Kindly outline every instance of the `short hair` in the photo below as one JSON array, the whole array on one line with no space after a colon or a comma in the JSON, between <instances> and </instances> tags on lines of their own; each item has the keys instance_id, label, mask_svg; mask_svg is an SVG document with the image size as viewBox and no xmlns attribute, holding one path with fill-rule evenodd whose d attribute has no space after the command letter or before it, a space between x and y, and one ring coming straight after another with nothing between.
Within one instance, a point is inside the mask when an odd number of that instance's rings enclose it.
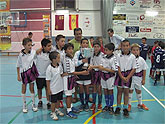
<instances>
[{"instance_id":1,"label":"short hair","mask_svg":"<svg viewBox=\"0 0 165 124\"><path fill-rule=\"evenodd\" d=\"M121 44L121 46L123 42L124 43L128 42L130 44L129 40L126 40L126 39L122 41Z\"/></svg>"},{"instance_id":2,"label":"short hair","mask_svg":"<svg viewBox=\"0 0 165 124\"><path fill-rule=\"evenodd\" d=\"M56 59L59 53L56 51L52 51L51 53L50 51L49 58L52 62L53 59Z\"/></svg>"},{"instance_id":3,"label":"short hair","mask_svg":"<svg viewBox=\"0 0 165 124\"><path fill-rule=\"evenodd\" d=\"M28 35L32 35L34 33L30 32L29 31Z\"/></svg>"},{"instance_id":4,"label":"short hair","mask_svg":"<svg viewBox=\"0 0 165 124\"><path fill-rule=\"evenodd\" d=\"M86 40L88 41L89 44L89 42L87 38L83 37L85 38L81 39L81 43L80 41L81 45L83 41Z\"/></svg>"},{"instance_id":5,"label":"short hair","mask_svg":"<svg viewBox=\"0 0 165 124\"><path fill-rule=\"evenodd\" d=\"M82 29L80 28L75 28L74 31L74 36L76 32L77 31L81 31L82 34Z\"/></svg>"},{"instance_id":6,"label":"short hair","mask_svg":"<svg viewBox=\"0 0 165 124\"><path fill-rule=\"evenodd\" d=\"M22 42L22 45L26 45L28 43L33 41L29 38L24 38Z\"/></svg>"},{"instance_id":7,"label":"short hair","mask_svg":"<svg viewBox=\"0 0 165 124\"><path fill-rule=\"evenodd\" d=\"M100 41L97 40L93 42L93 46L98 45L101 47L101 45Z\"/></svg>"},{"instance_id":8,"label":"short hair","mask_svg":"<svg viewBox=\"0 0 165 124\"><path fill-rule=\"evenodd\" d=\"M106 31L109 32L113 33L115 31L111 28L110 28Z\"/></svg>"},{"instance_id":9,"label":"short hair","mask_svg":"<svg viewBox=\"0 0 165 124\"><path fill-rule=\"evenodd\" d=\"M65 51L70 47L72 47L74 50L74 45L72 43L68 43L64 45L64 49Z\"/></svg>"},{"instance_id":10,"label":"short hair","mask_svg":"<svg viewBox=\"0 0 165 124\"><path fill-rule=\"evenodd\" d=\"M109 50L113 50L114 52L115 46L113 43L109 43L105 45L105 49L106 48Z\"/></svg>"},{"instance_id":11,"label":"short hair","mask_svg":"<svg viewBox=\"0 0 165 124\"><path fill-rule=\"evenodd\" d=\"M94 37L90 37L90 39L94 39Z\"/></svg>"},{"instance_id":12,"label":"short hair","mask_svg":"<svg viewBox=\"0 0 165 124\"><path fill-rule=\"evenodd\" d=\"M58 36L57 34L55 41L56 39L56 42L60 40L61 38L65 38L66 37L60 34Z\"/></svg>"},{"instance_id":13,"label":"short hair","mask_svg":"<svg viewBox=\"0 0 165 124\"><path fill-rule=\"evenodd\" d=\"M49 39L43 38L41 42L41 46L43 47L44 45L46 47L48 43L52 43L51 42Z\"/></svg>"},{"instance_id":14,"label":"short hair","mask_svg":"<svg viewBox=\"0 0 165 124\"><path fill-rule=\"evenodd\" d=\"M147 38L146 37L142 37L142 39L147 40Z\"/></svg>"},{"instance_id":15,"label":"short hair","mask_svg":"<svg viewBox=\"0 0 165 124\"><path fill-rule=\"evenodd\" d=\"M132 51L133 47L138 47L140 50L140 45L136 43L134 43L131 45L131 49Z\"/></svg>"},{"instance_id":16,"label":"short hair","mask_svg":"<svg viewBox=\"0 0 165 124\"><path fill-rule=\"evenodd\" d=\"M159 41L155 41L154 44L160 43L159 42Z\"/></svg>"},{"instance_id":17,"label":"short hair","mask_svg":"<svg viewBox=\"0 0 165 124\"><path fill-rule=\"evenodd\" d=\"M165 43L161 41L160 40L158 44L163 50L165 47Z\"/></svg>"}]
</instances>

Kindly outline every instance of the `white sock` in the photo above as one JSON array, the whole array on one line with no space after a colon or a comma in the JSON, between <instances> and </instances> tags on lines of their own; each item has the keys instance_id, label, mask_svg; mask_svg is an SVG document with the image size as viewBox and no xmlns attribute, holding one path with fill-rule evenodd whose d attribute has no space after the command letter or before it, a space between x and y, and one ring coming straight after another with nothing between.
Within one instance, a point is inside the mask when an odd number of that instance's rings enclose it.
<instances>
[{"instance_id":1,"label":"white sock","mask_svg":"<svg viewBox=\"0 0 165 124\"><path fill-rule=\"evenodd\" d=\"M35 94L33 93L31 93L32 103L33 104L35 104Z\"/></svg>"},{"instance_id":2,"label":"white sock","mask_svg":"<svg viewBox=\"0 0 165 124\"><path fill-rule=\"evenodd\" d=\"M71 107L72 109L73 105L71 102Z\"/></svg>"},{"instance_id":3,"label":"white sock","mask_svg":"<svg viewBox=\"0 0 165 124\"><path fill-rule=\"evenodd\" d=\"M129 97L128 104L132 105L131 104L131 102L133 93L129 93Z\"/></svg>"},{"instance_id":4,"label":"white sock","mask_svg":"<svg viewBox=\"0 0 165 124\"><path fill-rule=\"evenodd\" d=\"M142 105L142 94L140 93L141 94L136 94L137 99L139 104Z\"/></svg>"},{"instance_id":5,"label":"white sock","mask_svg":"<svg viewBox=\"0 0 165 124\"><path fill-rule=\"evenodd\" d=\"M22 94L23 106L24 109L26 105L26 95L24 94Z\"/></svg>"},{"instance_id":6,"label":"white sock","mask_svg":"<svg viewBox=\"0 0 165 124\"><path fill-rule=\"evenodd\" d=\"M71 110L71 108L67 108L67 112L68 114Z\"/></svg>"}]
</instances>

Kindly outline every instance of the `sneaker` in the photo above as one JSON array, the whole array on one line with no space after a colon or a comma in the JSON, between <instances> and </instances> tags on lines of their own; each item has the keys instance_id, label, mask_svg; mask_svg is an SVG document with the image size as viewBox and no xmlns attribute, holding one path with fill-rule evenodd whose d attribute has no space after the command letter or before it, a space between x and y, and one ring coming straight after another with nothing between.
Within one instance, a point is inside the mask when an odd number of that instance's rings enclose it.
<instances>
[{"instance_id":1,"label":"sneaker","mask_svg":"<svg viewBox=\"0 0 165 124\"><path fill-rule=\"evenodd\" d=\"M38 103L38 108L42 108L43 107L43 103L44 102L40 101Z\"/></svg>"},{"instance_id":2,"label":"sneaker","mask_svg":"<svg viewBox=\"0 0 165 124\"><path fill-rule=\"evenodd\" d=\"M49 103L47 103L47 109L50 110L51 108L51 104Z\"/></svg>"},{"instance_id":3,"label":"sneaker","mask_svg":"<svg viewBox=\"0 0 165 124\"><path fill-rule=\"evenodd\" d=\"M142 105L138 104L138 108L144 109L145 110L149 110L149 108L143 104Z\"/></svg>"},{"instance_id":4,"label":"sneaker","mask_svg":"<svg viewBox=\"0 0 165 124\"><path fill-rule=\"evenodd\" d=\"M74 107L71 108L72 112L77 113L81 112L80 111L80 110Z\"/></svg>"},{"instance_id":5,"label":"sneaker","mask_svg":"<svg viewBox=\"0 0 165 124\"><path fill-rule=\"evenodd\" d=\"M51 115L51 118L54 120L58 120L58 118L56 114L56 113L53 112Z\"/></svg>"},{"instance_id":6,"label":"sneaker","mask_svg":"<svg viewBox=\"0 0 165 124\"><path fill-rule=\"evenodd\" d=\"M60 108L64 108L63 101L60 100Z\"/></svg>"},{"instance_id":7,"label":"sneaker","mask_svg":"<svg viewBox=\"0 0 165 124\"><path fill-rule=\"evenodd\" d=\"M109 111L112 116L114 113L113 107L109 107Z\"/></svg>"},{"instance_id":8,"label":"sneaker","mask_svg":"<svg viewBox=\"0 0 165 124\"><path fill-rule=\"evenodd\" d=\"M132 105L128 104L128 109L129 113L131 110L131 106Z\"/></svg>"},{"instance_id":9,"label":"sneaker","mask_svg":"<svg viewBox=\"0 0 165 124\"><path fill-rule=\"evenodd\" d=\"M81 104L79 108L79 110L80 112L84 110L85 105Z\"/></svg>"},{"instance_id":10,"label":"sneaker","mask_svg":"<svg viewBox=\"0 0 165 124\"><path fill-rule=\"evenodd\" d=\"M23 108L22 112L23 110L23 113L27 113L28 111L28 109L27 108Z\"/></svg>"},{"instance_id":11,"label":"sneaker","mask_svg":"<svg viewBox=\"0 0 165 124\"><path fill-rule=\"evenodd\" d=\"M56 110L57 115L64 116L64 112L63 114L60 110Z\"/></svg>"},{"instance_id":12,"label":"sneaker","mask_svg":"<svg viewBox=\"0 0 165 124\"><path fill-rule=\"evenodd\" d=\"M91 107L90 108L91 111L95 110L96 106L94 103L93 103Z\"/></svg>"},{"instance_id":13,"label":"sneaker","mask_svg":"<svg viewBox=\"0 0 165 124\"><path fill-rule=\"evenodd\" d=\"M98 104L98 111L102 110L102 104Z\"/></svg>"},{"instance_id":14,"label":"sneaker","mask_svg":"<svg viewBox=\"0 0 165 124\"><path fill-rule=\"evenodd\" d=\"M123 114L125 117L129 117L129 114L128 109L123 109Z\"/></svg>"},{"instance_id":15,"label":"sneaker","mask_svg":"<svg viewBox=\"0 0 165 124\"><path fill-rule=\"evenodd\" d=\"M38 110L38 109L35 105L34 103L32 106L32 108L33 112L37 112Z\"/></svg>"},{"instance_id":16,"label":"sneaker","mask_svg":"<svg viewBox=\"0 0 165 124\"><path fill-rule=\"evenodd\" d=\"M105 112L109 110L109 107L107 106L105 106L102 111Z\"/></svg>"},{"instance_id":17,"label":"sneaker","mask_svg":"<svg viewBox=\"0 0 165 124\"><path fill-rule=\"evenodd\" d=\"M120 110L122 110L118 107L117 107L114 113L116 116L120 114Z\"/></svg>"},{"instance_id":18,"label":"sneaker","mask_svg":"<svg viewBox=\"0 0 165 124\"><path fill-rule=\"evenodd\" d=\"M84 109L87 113L89 110L89 105L87 104L85 104Z\"/></svg>"},{"instance_id":19,"label":"sneaker","mask_svg":"<svg viewBox=\"0 0 165 124\"><path fill-rule=\"evenodd\" d=\"M66 116L76 119L77 117L78 116L71 111L65 115L68 115Z\"/></svg>"}]
</instances>

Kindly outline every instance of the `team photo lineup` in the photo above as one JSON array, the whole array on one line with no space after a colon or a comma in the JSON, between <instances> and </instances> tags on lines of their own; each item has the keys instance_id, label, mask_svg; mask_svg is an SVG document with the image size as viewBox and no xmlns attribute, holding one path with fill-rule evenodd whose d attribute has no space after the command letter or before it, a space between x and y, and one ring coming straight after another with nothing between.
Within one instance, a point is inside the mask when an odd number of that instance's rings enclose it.
<instances>
[{"instance_id":1,"label":"team photo lineup","mask_svg":"<svg viewBox=\"0 0 165 124\"><path fill-rule=\"evenodd\" d=\"M80 27L73 30L74 34L74 39L66 41L65 36L59 33L55 38L55 45L53 45L51 38L43 38L41 42L41 47L36 50L33 49L34 44L31 38L33 34L31 31L28 36L22 40L22 44L23 48L20 52L18 57L16 66L17 70L17 80L22 83L22 88L21 92L22 96L22 112L27 114L29 110L27 106L26 97L26 90L30 90L32 102L32 111L36 112L40 109L42 109L44 104L46 104L48 110L51 118L54 120L59 120L59 116L66 116L74 119L78 118L80 112L84 111L88 112L93 110L107 112L111 115L117 116L122 113L124 117L130 117L130 111L135 108L131 106L132 96L135 89L137 101L138 99L137 107L146 111L151 111L142 101L142 88L145 83L146 76L148 76L154 80L154 86L157 86L162 75L163 77L165 86L165 43L162 41L155 41L152 47L148 45L146 36L141 38L141 44L133 43L131 45L130 41L116 34L115 33L112 28L107 29L107 32L109 39L103 42L102 36L95 39L94 37L87 38L83 36L83 31ZM151 66L149 75L146 75L146 71L149 67L145 61L150 58ZM81 106L74 106L74 103L79 103ZM46 101L41 98L46 95ZM61 111L65 106L66 112ZM113 93L116 87L117 93ZM116 106L114 106L114 100L116 100ZM104 100L105 106L101 105ZM37 87L37 91L33 90ZM37 97L34 95L37 94Z\"/></svg>"}]
</instances>

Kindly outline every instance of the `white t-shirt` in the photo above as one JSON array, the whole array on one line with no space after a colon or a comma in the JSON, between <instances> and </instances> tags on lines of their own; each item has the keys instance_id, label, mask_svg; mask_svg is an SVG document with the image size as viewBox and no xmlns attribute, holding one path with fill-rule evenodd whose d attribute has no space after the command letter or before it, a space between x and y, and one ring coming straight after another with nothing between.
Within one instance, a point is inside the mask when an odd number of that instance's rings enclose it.
<instances>
[{"instance_id":1,"label":"white t-shirt","mask_svg":"<svg viewBox=\"0 0 165 124\"><path fill-rule=\"evenodd\" d=\"M118 69L117 63L117 59L115 55L109 56L111 57L106 57L107 55L102 59L101 65L105 68L111 69L115 71L119 70ZM108 72L106 71L102 71L106 73Z\"/></svg>"},{"instance_id":2,"label":"white t-shirt","mask_svg":"<svg viewBox=\"0 0 165 124\"><path fill-rule=\"evenodd\" d=\"M91 57L90 62L90 64L95 66L100 65L101 65L102 61L103 61L104 53L101 52L97 55L93 55L95 56ZM96 71L98 71L98 69L93 69Z\"/></svg>"},{"instance_id":3,"label":"white t-shirt","mask_svg":"<svg viewBox=\"0 0 165 124\"><path fill-rule=\"evenodd\" d=\"M120 68L121 72L124 72L132 69L136 69L137 67L137 63L136 58L133 54L129 53L128 55L125 55L121 53L122 54L117 55L117 64Z\"/></svg>"},{"instance_id":4,"label":"white t-shirt","mask_svg":"<svg viewBox=\"0 0 165 124\"><path fill-rule=\"evenodd\" d=\"M142 57L138 56L140 57L136 58L137 64L136 72L134 73L137 73L147 69L148 67L145 61ZM141 82L142 81L142 77L134 76L132 78L133 82Z\"/></svg>"},{"instance_id":5,"label":"white t-shirt","mask_svg":"<svg viewBox=\"0 0 165 124\"><path fill-rule=\"evenodd\" d=\"M36 55L36 51L35 50L31 50L27 55L24 51L25 50L22 50L19 55L17 60L16 67L19 67L20 69L20 73L27 70L32 67L33 63L34 62L35 62Z\"/></svg>"},{"instance_id":6,"label":"white t-shirt","mask_svg":"<svg viewBox=\"0 0 165 124\"><path fill-rule=\"evenodd\" d=\"M36 66L39 73L39 77L37 78L46 78L46 70L48 66L49 66L51 62L49 58L49 53L44 53L42 50L41 54L38 54L36 58Z\"/></svg>"},{"instance_id":7,"label":"white t-shirt","mask_svg":"<svg viewBox=\"0 0 165 124\"><path fill-rule=\"evenodd\" d=\"M46 72L46 80L50 80L50 89L52 93L52 94L56 94L64 90L64 86L62 77L61 76L62 72L63 74L63 70L61 64L57 67L55 67L51 64L50 64L47 69Z\"/></svg>"},{"instance_id":8,"label":"white t-shirt","mask_svg":"<svg viewBox=\"0 0 165 124\"><path fill-rule=\"evenodd\" d=\"M64 48L63 50L60 50L56 47L58 46L52 46L52 50L50 51L57 51L60 55L60 61L62 62L64 58L65 54Z\"/></svg>"}]
</instances>

